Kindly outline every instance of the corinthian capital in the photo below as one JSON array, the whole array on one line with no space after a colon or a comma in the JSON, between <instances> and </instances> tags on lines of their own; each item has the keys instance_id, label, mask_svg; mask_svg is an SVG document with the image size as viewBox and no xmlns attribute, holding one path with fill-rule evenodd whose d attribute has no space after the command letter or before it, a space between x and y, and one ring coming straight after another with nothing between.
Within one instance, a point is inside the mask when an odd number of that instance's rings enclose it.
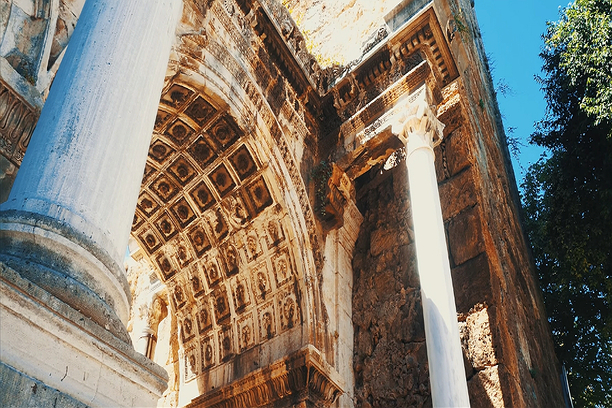
<instances>
[{"instance_id":1,"label":"corinthian capital","mask_svg":"<svg viewBox=\"0 0 612 408\"><path fill-rule=\"evenodd\" d=\"M428 103L425 89L423 89L415 95L411 97L404 103L396 107L396 114L392 130L405 144L407 157L416 150L422 148L432 149L441 142L443 137L443 130L445 126L436 116L434 110Z\"/></svg>"}]
</instances>

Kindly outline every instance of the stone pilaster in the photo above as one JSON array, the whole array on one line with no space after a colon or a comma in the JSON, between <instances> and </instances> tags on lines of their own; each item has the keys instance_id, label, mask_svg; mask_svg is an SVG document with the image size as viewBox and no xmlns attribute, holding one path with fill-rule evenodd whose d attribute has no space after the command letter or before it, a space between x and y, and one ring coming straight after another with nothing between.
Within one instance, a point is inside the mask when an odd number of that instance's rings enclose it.
<instances>
[{"instance_id":1,"label":"stone pilaster","mask_svg":"<svg viewBox=\"0 0 612 408\"><path fill-rule=\"evenodd\" d=\"M3 362L24 374L36 378L86 404L124 406L154 403L164 389L167 377L159 367L141 361L135 354L124 326L129 314L129 288L122 266L171 47L182 4L181 0L135 1L87 0L33 135L7 202L0 206L0 261L11 273L3 274L2 335ZM56 325L41 325L29 332L26 328L47 312L46 308L59 310ZM16 345L29 333L40 341L31 343L53 345L56 356L46 358L48 347L35 348ZM130 373L130 381L120 381L120 373ZM80 321L97 325L101 330L81 325ZM17 291L29 281L28 291ZM29 307L15 308L20 302ZM122 389L116 393L113 384ZM103 356L94 350L104 350Z\"/></svg>"},{"instance_id":2,"label":"stone pilaster","mask_svg":"<svg viewBox=\"0 0 612 408\"><path fill-rule=\"evenodd\" d=\"M436 117L428 103L426 88L424 87L408 99L404 110L393 127L393 133L397 134L405 143L416 251L422 298L433 407L470 407L462 354L450 266L435 169L433 148L441 141L444 126Z\"/></svg>"},{"instance_id":3,"label":"stone pilaster","mask_svg":"<svg viewBox=\"0 0 612 408\"><path fill-rule=\"evenodd\" d=\"M353 309L352 302L353 278L352 261L355 244L358 236L363 217L356 205L354 187L349 177L335 165L332 165L332 174L328 182L328 207L334 210L335 228L327 232L325 239L324 252L325 263L322 271L323 279L322 291L327 313L327 329L331 339L333 355L327 355L327 361L333 364L343 382L339 384L343 392L338 398L338 408L350 408L354 406L354 391L355 383L353 363L354 333L352 318Z\"/></svg>"}]
</instances>

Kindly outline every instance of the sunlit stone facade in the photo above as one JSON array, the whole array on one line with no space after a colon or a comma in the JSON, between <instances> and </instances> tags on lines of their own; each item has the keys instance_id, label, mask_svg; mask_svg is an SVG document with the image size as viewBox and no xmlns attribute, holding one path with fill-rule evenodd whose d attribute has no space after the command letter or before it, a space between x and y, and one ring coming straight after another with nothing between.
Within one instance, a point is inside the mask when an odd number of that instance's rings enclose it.
<instances>
[{"instance_id":1,"label":"sunlit stone facade","mask_svg":"<svg viewBox=\"0 0 612 408\"><path fill-rule=\"evenodd\" d=\"M0 0L0 203L0 300L2 405L15 406L314 407L546 407L563 405L558 365L518 213L518 197L497 105L472 5L464 0L323 1L319 0L137 0L116 4L109 0Z\"/></svg>"}]
</instances>

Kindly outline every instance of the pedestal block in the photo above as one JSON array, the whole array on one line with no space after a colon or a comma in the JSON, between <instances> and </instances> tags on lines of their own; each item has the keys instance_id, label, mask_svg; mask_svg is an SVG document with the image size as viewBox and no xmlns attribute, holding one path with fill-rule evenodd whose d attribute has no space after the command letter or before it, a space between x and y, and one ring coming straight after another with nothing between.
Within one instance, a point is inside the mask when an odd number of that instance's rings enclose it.
<instances>
[{"instance_id":1,"label":"pedestal block","mask_svg":"<svg viewBox=\"0 0 612 408\"><path fill-rule=\"evenodd\" d=\"M164 369L134 350L132 346L119 339L84 315L43 289L24 278L16 271L0 262L0 342L3 385L0 389L0 406L20 406L119 407L154 407L167 386L168 376Z\"/></svg>"}]
</instances>

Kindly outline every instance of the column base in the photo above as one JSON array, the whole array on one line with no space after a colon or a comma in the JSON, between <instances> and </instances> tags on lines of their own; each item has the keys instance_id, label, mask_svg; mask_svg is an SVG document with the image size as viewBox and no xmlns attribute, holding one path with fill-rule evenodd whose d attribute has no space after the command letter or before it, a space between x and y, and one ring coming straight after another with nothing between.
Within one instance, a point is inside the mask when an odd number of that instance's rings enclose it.
<instances>
[{"instance_id":1,"label":"column base","mask_svg":"<svg viewBox=\"0 0 612 408\"><path fill-rule=\"evenodd\" d=\"M102 249L111 246L106 242L95 242L88 237L89 227L83 220L80 231L74 230L69 222L63 222L61 217L55 218L35 213L10 209L0 211L0 261L19 272L22 276L80 312L125 342L130 342L125 326L129 315L129 286L124 272L115 260Z\"/></svg>"},{"instance_id":2,"label":"column base","mask_svg":"<svg viewBox=\"0 0 612 408\"><path fill-rule=\"evenodd\" d=\"M70 401L74 400L73 407L88 406L122 406L131 407L155 406L167 386L168 376L165 370L134 350L131 345L121 340L78 311L24 277L0 260L0 359L3 365L0 374L4 375L5 370L14 381L14 387L0 390L0 401L7 402L9 406L19 405L24 396L9 394L21 392L27 378L32 378L31 387L40 386L35 380L45 385L47 394ZM45 395L41 395L41 403L47 401Z\"/></svg>"}]
</instances>

